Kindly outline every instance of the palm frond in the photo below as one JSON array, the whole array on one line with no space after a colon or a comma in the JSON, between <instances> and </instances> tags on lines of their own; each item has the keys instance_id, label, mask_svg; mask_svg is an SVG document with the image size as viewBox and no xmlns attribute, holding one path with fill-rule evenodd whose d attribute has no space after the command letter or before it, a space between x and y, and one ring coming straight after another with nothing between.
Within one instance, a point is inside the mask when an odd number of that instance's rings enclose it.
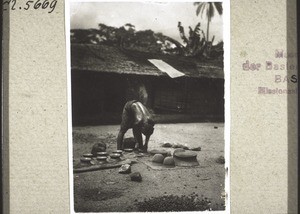
<instances>
[{"instance_id":1,"label":"palm frond","mask_svg":"<svg viewBox=\"0 0 300 214\"><path fill-rule=\"evenodd\" d=\"M222 15L223 13L223 11L222 2L215 2L214 5L216 9L217 10L219 15Z\"/></svg>"},{"instance_id":2,"label":"palm frond","mask_svg":"<svg viewBox=\"0 0 300 214\"><path fill-rule=\"evenodd\" d=\"M200 12L201 8L199 5L196 10L196 15L198 16Z\"/></svg>"},{"instance_id":3,"label":"palm frond","mask_svg":"<svg viewBox=\"0 0 300 214\"><path fill-rule=\"evenodd\" d=\"M214 18L214 10L213 3L208 3L209 5L208 6L207 13L207 17L210 21L213 16Z\"/></svg>"},{"instance_id":4,"label":"palm frond","mask_svg":"<svg viewBox=\"0 0 300 214\"><path fill-rule=\"evenodd\" d=\"M208 5L206 4L208 3L203 3L203 5L202 5L200 13L202 18L203 18L204 11L205 11Z\"/></svg>"},{"instance_id":5,"label":"palm frond","mask_svg":"<svg viewBox=\"0 0 300 214\"><path fill-rule=\"evenodd\" d=\"M195 2L194 5L197 6L196 13L197 17L200 13L201 14L202 9L203 11L203 6L204 8L206 3L200 2Z\"/></svg>"}]
</instances>

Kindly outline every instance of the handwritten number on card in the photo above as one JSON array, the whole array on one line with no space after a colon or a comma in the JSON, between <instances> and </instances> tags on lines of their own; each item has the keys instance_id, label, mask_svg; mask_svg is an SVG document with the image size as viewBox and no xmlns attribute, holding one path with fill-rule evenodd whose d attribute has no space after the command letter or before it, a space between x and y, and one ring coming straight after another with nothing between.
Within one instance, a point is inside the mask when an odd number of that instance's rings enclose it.
<instances>
[{"instance_id":1,"label":"handwritten number on card","mask_svg":"<svg viewBox=\"0 0 300 214\"><path fill-rule=\"evenodd\" d=\"M48 8L51 9L47 12L50 13L52 13L55 9L57 4L57 0L35 0L30 0L26 1L25 5L21 5L21 3L17 4L17 0L9 0L3 2L3 10L5 11L9 9L12 10L16 10L16 8L19 8L19 10L26 10L33 9L35 10L42 9L44 10Z\"/></svg>"},{"instance_id":2,"label":"handwritten number on card","mask_svg":"<svg viewBox=\"0 0 300 214\"><path fill-rule=\"evenodd\" d=\"M24 10L28 10L30 8L30 4L28 3L33 3L35 1L27 1L26 4L27 8L24 8Z\"/></svg>"},{"instance_id":3,"label":"handwritten number on card","mask_svg":"<svg viewBox=\"0 0 300 214\"><path fill-rule=\"evenodd\" d=\"M50 5L50 9L53 9L47 13L49 13L53 12L54 8L55 9L57 2L56 0L55 0L53 1L52 1Z\"/></svg>"},{"instance_id":4,"label":"handwritten number on card","mask_svg":"<svg viewBox=\"0 0 300 214\"><path fill-rule=\"evenodd\" d=\"M42 9L46 9L49 5L49 1L47 0L43 2L45 3L42 4Z\"/></svg>"},{"instance_id":5,"label":"handwritten number on card","mask_svg":"<svg viewBox=\"0 0 300 214\"><path fill-rule=\"evenodd\" d=\"M34 9L38 9L41 5L40 1L38 0L37 0L35 4L34 5Z\"/></svg>"}]
</instances>

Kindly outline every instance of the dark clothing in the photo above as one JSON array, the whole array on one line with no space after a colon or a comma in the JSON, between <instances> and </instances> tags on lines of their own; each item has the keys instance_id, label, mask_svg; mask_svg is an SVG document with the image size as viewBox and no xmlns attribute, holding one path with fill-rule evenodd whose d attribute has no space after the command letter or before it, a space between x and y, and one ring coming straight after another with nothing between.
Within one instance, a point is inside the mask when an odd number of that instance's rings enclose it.
<instances>
[{"instance_id":1,"label":"dark clothing","mask_svg":"<svg viewBox=\"0 0 300 214\"><path fill-rule=\"evenodd\" d=\"M145 106L141 103L135 100L133 100L126 103L123 109L122 116L122 120L119 135L118 133L117 145L118 149L123 149L123 138L128 129L132 128L133 130L133 134L137 143L139 148L144 148L142 149L147 150L148 146L148 142L150 137L150 135L152 135L154 128L153 129L154 123L151 115ZM146 136L145 145L143 146L142 132Z\"/></svg>"},{"instance_id":2,"label":"dark clothing","mask_svg":"<svg viewBox=\"0 0 300 214\"><path fill-rule=\"evenodd\" d=\"M121 126L120 130L125 132L129 129L133 127L134 119L133 113L131 107L133 103L138 102L135 100L131 101L130 101L126 103L123 109L122 116Z\"/></svg>"},{"instance_id":3,"label":"dark clothing","mask_svg":"<svg viewBox=\"0 0 300 214\"><path fill-rule=\"evenodd\" d=\"M154 126L154 123L151 115L145 106L139 102L135 100L134 100L126 103L123 109L121 127L121 131L125 131L125 132L129 129L134 127L135 126L142 126L146 123L152 123Z\"/></svg>"}]
</instances>

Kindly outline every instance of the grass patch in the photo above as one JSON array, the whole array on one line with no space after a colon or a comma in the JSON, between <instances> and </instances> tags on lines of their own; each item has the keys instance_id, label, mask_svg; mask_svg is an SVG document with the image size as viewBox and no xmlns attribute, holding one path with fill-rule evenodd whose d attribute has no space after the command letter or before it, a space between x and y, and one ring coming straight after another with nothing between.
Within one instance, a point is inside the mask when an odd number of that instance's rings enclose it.
<instances>
[{"instance_id":1,"label":"grass patch","mask_svg":"<svg viewBox=\"0 0 300 214\"><path fill-rule=\"evenodd\" d=\"M137 202L138 211L145 212L154 212L175 211L200 211L211 210L211 202L206 198L202 198L204 197L199 198L197 194L193 194L188 196L183 195L183 196L170 195L151 198L146 200L142 202Z\"/></svg>"}]
</instances>

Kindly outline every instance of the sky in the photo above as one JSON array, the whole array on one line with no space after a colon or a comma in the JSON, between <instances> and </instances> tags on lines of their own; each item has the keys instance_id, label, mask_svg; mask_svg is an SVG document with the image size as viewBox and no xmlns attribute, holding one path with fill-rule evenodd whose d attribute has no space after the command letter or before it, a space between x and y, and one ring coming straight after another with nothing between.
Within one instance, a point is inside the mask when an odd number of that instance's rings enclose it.
<instances>
[{"instance_id":1,"label":"sky","mask_svg":"<svg viewBox=\"0 0 300 214\"><path fill-rule=\"evenodd\" d=\"M181 42L182 42L179 33L177 26L179 20L185 29L186 36L188 36L188 28L190 25L193 29L199 21L201 24L201 28L206 34L207 25L207 21L204 16L196 16L196 6L193 5L193 2L119 2L72 2L70 5L70 25L71 29L79 29L98 28L98 24L102 23L109 26L118 27L122 26L127 23L130 23L134 25L136 30L143 30L150 29L157 33L159 32L171 37ZM223 27L222 29L223 22L222 17L216 13L210 24L210 30L209 34L210 40L214 34L215 36L214 44L223 40Z\"/></svg>"}]
</instances>

